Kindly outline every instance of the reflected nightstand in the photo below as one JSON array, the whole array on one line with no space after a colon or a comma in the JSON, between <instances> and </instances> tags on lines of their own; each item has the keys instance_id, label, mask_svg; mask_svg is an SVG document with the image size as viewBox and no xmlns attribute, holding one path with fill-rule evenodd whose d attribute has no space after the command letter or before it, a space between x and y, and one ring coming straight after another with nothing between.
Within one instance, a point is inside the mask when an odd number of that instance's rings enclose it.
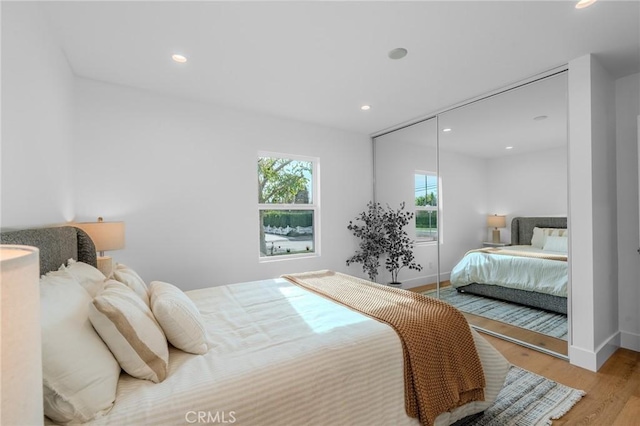
<instances>
[{"instance_id":1,"label":"reflected nightstand","mask_svg":"<svg viewBox=\"0 0 640 426\"><path fill-rule=\"evenodd\" d=\"M510 243L506 243L500 242L501 243L496 243L485 241L481 244L483 244L483 247L506 247L511 245Z\"/></svg>"}]
</instances>

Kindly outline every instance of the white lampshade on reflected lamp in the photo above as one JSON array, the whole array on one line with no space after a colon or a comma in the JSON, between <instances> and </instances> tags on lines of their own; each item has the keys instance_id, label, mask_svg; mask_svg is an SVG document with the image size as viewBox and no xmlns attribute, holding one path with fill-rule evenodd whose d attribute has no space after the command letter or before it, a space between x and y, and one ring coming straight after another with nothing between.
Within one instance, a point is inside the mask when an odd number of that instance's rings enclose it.
<instances>
[{"instance_id":1,"label":"white lampshade on reflected lamp","mask_svg":"<svg viewBox=\"0 0 640 426\"><path fill-rule=\"evenodd\" d=\"M103 255L105 251L119 250L125 248L125 227L124 222L104 222L101 216L97 222L92 222L78 223L74 225L84 230L87 233L94 243L96 250L99 254L97 261L99 270L106 276L110 277L113 267L112 257Z\"/></svg>"},{"instance_id":2,"label":"white lampshade on reflected lamp","mask_svg":"<svg viewBox=\"0 0 640 426\"><path fill-rule=\"evenodd\" d=\"M500 243L500 231L498 228L506 228L506 216L494 215L488 215L487 218L487 226L493 228L492 235L492 243Z\"/></svg>"},{"instance_id":3,"label":"white lampshade on reflected lamp","mask_svg":"<svg viewBox=\"0 0 640 426\"><path fill-rule=\"evenodd\" d=\"M41 340L39 275L39 250L35 247L15 245L0 245L1 332L0 337L1 388L0 425L43 425L43 418L42 345Z\"/></svg>"}]
</instances>

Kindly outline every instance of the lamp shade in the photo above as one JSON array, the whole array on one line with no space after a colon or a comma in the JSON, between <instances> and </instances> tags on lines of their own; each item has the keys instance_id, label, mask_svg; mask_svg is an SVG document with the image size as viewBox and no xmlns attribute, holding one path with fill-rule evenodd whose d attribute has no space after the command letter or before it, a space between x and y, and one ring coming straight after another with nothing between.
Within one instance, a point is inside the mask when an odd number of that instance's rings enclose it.
<instances>
[{"instance_id":1,"label":"lamp shade","mask_svg":"<svg viewBox=\"0 0 640 426\"><path fill-rule=\"evenodd\" d=\"M100 252L114 250L118 250L124 248L125 244L125 227L124 222L101 222L78 223L74 225L85 231L93 241L96 247L96 251Z\"/></svg>"},{"instance_id":2,"label":"lamp shade","mask_svg":"<svg viewBox=\"0 0 640 426\"><path fill-rule=\"evenodd\" d=\"M506 226L506 216L494 215L490 215L488 216L487 217L487 225L488 227L501 228L505 228Z\"/></svg>"},{"instance_id":3,"label":"lamp shade","mask_svg":"<svg viewBox=\"0 0 640 426\"><path fill-rule=\"evenodd\" d=\"M42 360L39 279L39 251L36 247L13 245L0 245L1 332L0 336L1 386L0 424L6 425L23 424L35 425L43 423Z\"/></svg>"}]
</instances>

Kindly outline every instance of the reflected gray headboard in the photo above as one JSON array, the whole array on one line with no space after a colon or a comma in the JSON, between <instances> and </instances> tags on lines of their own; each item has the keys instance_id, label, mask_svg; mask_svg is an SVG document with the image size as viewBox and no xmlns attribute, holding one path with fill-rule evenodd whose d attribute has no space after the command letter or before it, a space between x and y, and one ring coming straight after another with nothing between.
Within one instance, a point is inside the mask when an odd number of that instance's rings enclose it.
<instances>
[{"instance_id":1,"label":"reflected gray headboard","mask_svg":"<svg viewBox=\"0 0 640 426\"><path fill-rule=\"evenodd\" d=\"M511 245L530 245L533 234L533 227L546 228L567 228L567 217L516 217L512 219L511 226Z\"/></svg>"},{"instance_id":2,"label":"reflected gray headboard","mask_svg":"<svg viewBox=\"0 0 640 426\"><path fill-rule=\"evenodd\" d=\"M95 247L93 242L87 234L81 229L71 226L63 226L59 227L40 228L2 232L0 235L0 242L3 244L13 244L34 246L40 249L40 273L41 275L53 270L56 270L70 258L89 264L93 266L97 266L97 260Z\"/></svg>"}]
</instances>

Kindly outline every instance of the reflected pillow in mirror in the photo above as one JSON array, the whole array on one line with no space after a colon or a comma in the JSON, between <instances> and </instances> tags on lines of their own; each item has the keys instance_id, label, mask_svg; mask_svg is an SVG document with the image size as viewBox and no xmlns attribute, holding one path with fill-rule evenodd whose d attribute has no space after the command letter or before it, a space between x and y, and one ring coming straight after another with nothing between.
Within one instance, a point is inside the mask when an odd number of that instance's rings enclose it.
<instances>
[{"instance_id":1,"label":"reflected pillow in mirror","mask_svg":"<svg viewBox=\"0 0 640 426\"><path fill-rule=\"evenodd\" d=\"M545 242L543 249L545 251L550 251L564 253L568 253L568 238L563 236L547 236Z\"/></svg>"}]
</instances>

